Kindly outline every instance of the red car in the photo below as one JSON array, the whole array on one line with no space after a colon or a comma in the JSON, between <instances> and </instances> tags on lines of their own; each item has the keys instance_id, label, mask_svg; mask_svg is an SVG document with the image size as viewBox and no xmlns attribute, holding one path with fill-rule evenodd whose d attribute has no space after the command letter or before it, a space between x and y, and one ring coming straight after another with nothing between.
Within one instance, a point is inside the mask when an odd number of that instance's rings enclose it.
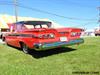
<instances>
[{"instance_id":1,"label":"red car","mask_svg":"<svg viewBox=\"0 0 100 75\"><path fill-rule=\"evenodd\" d=\"M9 45L17 47L22 48L22 50L26 53L30 52L29 51L29 49L34 49L38 51L42 50L46 50L59 47L71 45L80 44L84 42L85 41L81 38L80 37L81 33L83 30L84 29L76 28L59 28L57 29L51 28L52 23L48 21L20 21L22 22L18 22L11 25L11 31L13 31L9 33L5 38L5 42Z\"/></svg>"}]
</instances>

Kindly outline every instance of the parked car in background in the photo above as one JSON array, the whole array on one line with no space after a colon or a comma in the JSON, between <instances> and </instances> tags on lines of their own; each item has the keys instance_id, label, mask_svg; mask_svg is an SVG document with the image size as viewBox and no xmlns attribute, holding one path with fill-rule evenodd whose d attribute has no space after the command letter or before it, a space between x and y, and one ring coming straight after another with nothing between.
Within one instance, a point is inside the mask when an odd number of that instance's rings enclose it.
<instances>
[{"instance_id":1,"label":"parked car in background","mask_svg":"<svg viewBox=\"0 0 100 75\"><path fill-rule=\"evenodd\" d=\"M0 32L0 39L3 41L5 41L5 36L11 31L8 29L5 30Z\"/></svg>"},{"instance_id":2,"label":"parked car in background","mask_svg":"<svg viewBox=\"0 0 100 75\"><path fill-rule=\"evenodd\" d=\"M48 21L19 21L21 22L14 23L10 26L12 26L12 32L9 33L5 38L5 42L9 45L21 48L24 51L22 52L28 53L29 51L29 49L34 49L38 51L46 50L55 48L65 46L80 44L84 42L83 38L80 38L81 33L83 30L84 29L76 28L55 28L57 29L51 28L52 23Z\"/></svg>"},{"instance_id":3,"label":"parked car in background","mask_svg":"<svg viewBox=\"0 0 100 75\"><path fill-rule=\"evenodd\" d=\"M96 28L94 33L96 37L97 36L100 36L100 28Z\"/></svg>"}]
</instances>

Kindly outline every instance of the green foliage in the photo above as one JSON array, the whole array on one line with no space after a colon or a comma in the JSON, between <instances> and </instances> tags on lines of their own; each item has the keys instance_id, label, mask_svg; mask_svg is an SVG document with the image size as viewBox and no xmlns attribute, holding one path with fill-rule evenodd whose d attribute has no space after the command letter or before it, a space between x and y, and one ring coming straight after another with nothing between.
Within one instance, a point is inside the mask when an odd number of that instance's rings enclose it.
<instances>
[{"instance_id":1,"label":"green foliage","mask_svg":"<svg viewBox=\"0 0 100 75\"><path fill-rule=\"evenodd\" d=\"M25 54L21 51L16 48L10 47L6 45L2 44L0 44L0 75L82 75L80 74L73 74L73 72L99 72L100 75L100 37L88 37L90 38L85 38L85 40L84 44L78 45L80 46L75 45L64 48L60 48L59 50L55 49L47 51L40 52L32 51L31 50L31 54ZM89 75L93 75L91 74L86 74Z\"/></svg>"}]
</instances>

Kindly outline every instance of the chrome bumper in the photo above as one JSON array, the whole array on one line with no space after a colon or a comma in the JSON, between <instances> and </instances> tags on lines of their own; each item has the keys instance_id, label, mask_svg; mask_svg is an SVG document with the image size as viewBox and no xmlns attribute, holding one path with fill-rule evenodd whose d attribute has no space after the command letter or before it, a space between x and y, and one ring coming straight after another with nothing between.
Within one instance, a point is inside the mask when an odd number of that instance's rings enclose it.
<instances>
[{"instance_id":1,"label":"chrome bumper","mask_svg":"<svg viewBox=\"0 0 100 75\"><path fill-rule=\"evenodd\" d=\"M76 44L80 44L84 42L84 39L80 38L81 39L77 39L66 42L66 41L63 42L59 41L61 42L56 42L43 44L40 43L34 44L34 49L38 51L44 50L51 49L59 47L67 46Z\"/></svg>"}]
</instances>

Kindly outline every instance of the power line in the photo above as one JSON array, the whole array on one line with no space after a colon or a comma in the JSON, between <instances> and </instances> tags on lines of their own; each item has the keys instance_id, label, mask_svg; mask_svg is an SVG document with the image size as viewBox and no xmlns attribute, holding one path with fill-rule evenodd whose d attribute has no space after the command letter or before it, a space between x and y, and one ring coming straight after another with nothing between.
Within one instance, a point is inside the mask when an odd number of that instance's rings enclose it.
<instances>
[{"instance_id":1,"label":"power line","mask_svg":"<svg viewBox=\"0 0 100 75\"><path fill-rule=\"evenodd\" d=\"M85 19L79 18L67 17L53 13L52 13L38 9L29 7L27 6L21 5L17 5L17 6L28 9L39 12L48 14L53 15L59 17L70 19L79 20L97 20L95 19Z\"/></svg>"},{"instance_id":2,"label":"power line","mask_svg":"<svg viewBox=\"0 0 100 75\"><path fill-rule=\"evenodd\" d=\"M34 8L23 5L20 3L20 6L18 3L16 6L30 10L38 12L47 14L52 15L63 18L72 20L76 20L87 21L93 21L97 19L85 19L72 17L68 17L61 15L60 15L46 11ZM0 5L14 5L11 3L3 3Z\"/></svg>"},{"instance_id":3,"label":"power line","mask_svg":"<svg viewBox=\"0 0 100 75\"><path fill-rule=\"evenodd\" d=\"M51 15L57 16L58 17L65 18L73 20L87 20L85 21L89 20L87 21L92 20L97 20L95 19L85 19L72 17L68 17L61 15L60 15L46 11L45 11L38 9L29 7L22 5L17 5L20 7L28 9L39 12L44 13Z\"/></svg>"}]
</instances>

